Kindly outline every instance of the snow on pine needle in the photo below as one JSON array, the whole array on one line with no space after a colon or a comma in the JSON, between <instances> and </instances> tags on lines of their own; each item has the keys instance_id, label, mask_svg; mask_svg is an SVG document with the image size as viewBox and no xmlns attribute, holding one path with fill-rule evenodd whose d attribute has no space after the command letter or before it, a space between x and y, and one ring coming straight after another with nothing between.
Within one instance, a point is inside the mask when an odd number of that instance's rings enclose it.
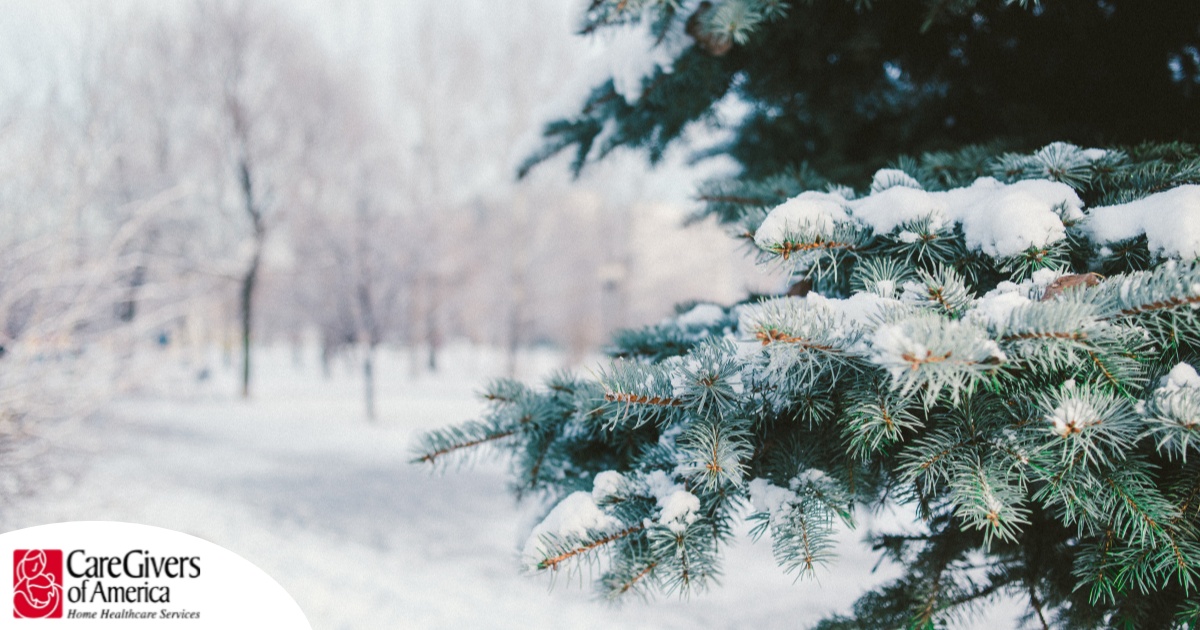
<instances>
[{"instance_id":1,"label":"snow on pine needle","mask_svg":"<svg viewBox=\"0 0 1200 630\"><path fill-rule=\"evenodd\" d=\"M1172 457L1177 457L1186 462L1189 451L1200 451L1200 379L1194 367L1186 363L1178 363L1162 380L1162 384L1154 390L1149 400L1141 408L1148 421L1147 435L1155 441L1156 448Z\"/></svg>"}]
</instances>

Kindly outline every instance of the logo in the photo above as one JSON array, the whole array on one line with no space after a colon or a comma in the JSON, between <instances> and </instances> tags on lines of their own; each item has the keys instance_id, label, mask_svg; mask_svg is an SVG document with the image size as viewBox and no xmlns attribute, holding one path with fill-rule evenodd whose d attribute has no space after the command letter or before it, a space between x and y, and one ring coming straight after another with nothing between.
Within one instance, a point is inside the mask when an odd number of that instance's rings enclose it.
<instances>
[{"instance_id":1,"label":"logo","mask_svg":"<svg viewBox=\"0 0 1200 630\"><path fill-rule=\"evenodd\" d=\"M26 550L18 549L13 551L13 614L15 618L61 618L63 614L63 555L61 550Z\"/></svg>"},{"instance_id":2,"label":"logo","mask_svg":"<svg viewBox=\"0 0 1200 630\"><path fill-rule=\"evenodd\" d=\"M55 523L0 534L0 551L6 560L12 553L12 618L0 613L0 628L38 628L40 623L28 619L51 619L50 626L62 621L80 629L97 623L106 628L119 627L134 630L154 630L162 619L183 630L225 630L229 628L269 628L283 630L312 630L301 609L279 584L252 563L217 545L179 532L131 523L92 521Z\"/></svg>"}]
</instances>

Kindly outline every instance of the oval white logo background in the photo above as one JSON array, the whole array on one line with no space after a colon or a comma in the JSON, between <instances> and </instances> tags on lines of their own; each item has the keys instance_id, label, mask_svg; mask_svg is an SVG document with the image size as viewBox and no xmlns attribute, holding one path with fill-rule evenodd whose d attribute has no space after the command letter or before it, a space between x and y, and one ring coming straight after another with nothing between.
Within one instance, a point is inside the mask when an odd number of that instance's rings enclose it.
<instances>
[{"instance_id":1,"label":"oval white logo background","mask_svg":"<svg viewBox=\"0 0 1200 630\"><path fill-rule=\"evenodd\" d=\"M211 542L175 531L141 524L98 521L78 521L39 526L0 534L0 580L12 586L0 591L11 595L0 602L0 628L94 627L123 628L183 628L195 630L242 628L277 628L283 630L307 630L311 628L299 606L275 580L244 558Z\"/></svg>"}]
</instances>

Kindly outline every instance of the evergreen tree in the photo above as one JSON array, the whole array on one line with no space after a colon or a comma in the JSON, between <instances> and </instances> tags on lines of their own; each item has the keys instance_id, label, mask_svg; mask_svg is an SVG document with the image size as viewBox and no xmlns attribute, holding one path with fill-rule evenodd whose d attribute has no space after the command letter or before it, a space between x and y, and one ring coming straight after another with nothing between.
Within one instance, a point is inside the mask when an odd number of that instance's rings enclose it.
<instances>
[{"instance_id":1,"label":"evergreen tree","mask_svg":"<svg viewBox=\"0 0 1200 630\"><path fill-rule=\"evenodd\" d=\"M922 534L875 536L876 549L904 565L904 575L859 599L849 616L826 619L819 628L945 628L1000 595L1025 599L1034 627L1194 628L1200 619L1200 351L1200 147L1166 139L1188 139L1189 41L1199 23L1193 4L1066 0L1019 6L985 0L914 2L733 0L695 4L646 0L591 0L585 30L648 19L664 34L676 20L694 41L668 72L649 76L633 105L607 84L595 92L578 120L551 124L545 154L578 143L581 164L594 153L587 125L598 124L610 134L598 154L622 143L648 147L652 157L731 88L754 106L728 150L747 167L741 178L704 184L700 214L725 223L763 259L798 279L791 296L755 296L729 308L705 303L682 310L671 322L617 335L608 367L595 380L557 373L539 388L503 380L488 387L489 412L483 419L425 435L416 459L438 465L487 447L510 454L516 493L541 493L554 503L523 552L530 568L545 571L594 569L599 588L613 597L704 588L720 571L721 548L747 513L784 570L805 577L836 561L832 532L866 510L901 504L917 511ZM1168 77L1142 94L1145 111L1133 116L1125 93L1082 113L1041 81L1058 76L1063 93L1112 71L1114 92L1155 63ZM1109 51L1106 36L1162 29L1146 57L1098 70L1070 46ZM1156 140L1093 150L1058 141L1034 150L1002 150L1053 134L1070 139ZM1026 90L1004 91L1030 66L1006 67L1004 60L1035 59L1048 66ZM900 77L883 87L844 67L850 62ZM911 152L869 176L879 153ZM855 186L836 184L803 160L810 159ZM954 70L958 57L949 41L967 50L968 70ZM881 104L896 125L881 125L869 103ZM927 150L963 141L990 142L953 150ZM954 110L956 129L933 125Z\"/></svg>"},{"instance_id":2,"label":"evergreen tree","mask_svg":"<svg viewBox=\"0 0 1200 630\"><path fill-rule=\"evenodd\" d=\"M1033 149L1060 139L1084 146L1150 141L1200 141L1196 107L1200 89L1200 4L1190 0L817 0L729 0L706 2L674 0L588 0L583 32L645 20L664 44L699 42L683 50L674 63L647 76L636 100L621 94L619 80L597 85L578 115L550 123L545 147L526 163L523 170L560 151L573 149L576 169L620 146L639 147L655 162L690 122L712 118L715 104L732 97L750 106L750 113L735 126L733 140L716 150L737 158L749 177L759 178L807 162L828 177L858 185L897 155L956 149L968 144L994 143L1002 150Z\"/></svg>"}]
</instances>

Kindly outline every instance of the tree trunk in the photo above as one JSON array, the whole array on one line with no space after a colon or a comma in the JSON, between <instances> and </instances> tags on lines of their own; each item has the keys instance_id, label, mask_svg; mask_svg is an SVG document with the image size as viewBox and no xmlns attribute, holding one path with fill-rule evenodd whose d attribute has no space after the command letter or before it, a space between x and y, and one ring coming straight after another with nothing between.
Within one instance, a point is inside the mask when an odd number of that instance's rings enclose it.
<instances>
[{"instance_id":1,"label":"tree trunk","mask_svg":"<svg viewBox=\"0 0 1200 630\"><path fill-rule=\"evenodd\" d=\"M410 381L417 379L421 373L421 359L420 355L421 341L420 321L421 315L420 310L421 290L419 280L415 279L410 280L409 303L407 307L407 316L405 324L405 335L404 339L408 360L408 369Z\"/></svg>"},{"instance_id":2,"label":"tree trunk","mask_svg":"<svg viewBox=\"0 0 1200 630\"><path fill-rule=\"evenodd\" d=\"M428 323L428 352L427 367L430 372L436 372L438 368L438 356L442 343L440 330L436 322L436 317L432 309L427 313Z\"/></svg>"},{"instance_id":3,"label":"tree trunk","mask_svg":"<svg viewBox=\"0 0 1200 630\"><path fill-rule=\"evenodd\" d=\"M326 381L331 380L332 376L333 347L332 343L327 337L323 335L322 340L322 345L320 357L321 368L323 377Z\"/></svg>"},{"instance_id":4,"label":"tree trunk","mask_svg":"<svg viewBox=\"0 0 1200 630\"><path fill-rule=\"evenodd\" d=\"M243 196L244 208L253 228L253 250L251 258L241 281L239 306L241 323L242 371L242 384L241 393L243 398L250 398L253 298L266 237L266 228L261 210L256 203L253 190L253 183L249 162L244 150L239 165L240 184Z\"/></svg>"},{"instance_id":5,"label":"tree trunk","mask_svg":"<svg viewBox=\"0 0 1200 630\"><path fill-rule=\"evenodd\" d=\"M251 365L252 323L253 312L252 307L254 290L260 265L262 242L256 237L255 250L250 263L241 281L239 306L241 329L242 368L241 375L241 394L243 398L250 398Z\"/></svg>"},{"instance_id":6,"label":"tree trunk","mask_svg":"<svg viewBox=\"0 0 1200 630\"><path fill-rule=\"evenodd\" d=\"M126 282L125 298L117 304L117 320L126 323L132 322L136 318L139 291L145 282L146 270L145 266L139 262L131 271Z\"/></svg>"},{"instance_id":7,"label":"tree trunk","mask_svg":"<svg viewBox=\"0 0 1200 630\"><path fill-rule=\"evenodd\" d=\"M431 274L426 280L427 284L426 296L428 300L425 314L426 320L425 324L428 349L427 367L430 372L436 372L438 368L438 355L443 344L442 333L438 316L439 296L437 296L438 287L434 286L435 281Z\"/></svg>"},{"instance_id":8,"label":"tree trunk","mask_svg":"<svg viewBox=\"0 0 1200 630\"><path fill-rule=\"evenodd\" d=\"M364 348L363 370L365 411L368 420L374 422L377 416L376 411L375 376L374 363L374 345L365 343Z\"/></svg>"},{"instance_id":9,"label":"tree trunk","mask_svg":"<svg viewBox=\"0 0 1200 630\"><path fill-rule=\"evenodd\" d=\"M518 365L518 356L520 348L520 324L518 307L514 307L510 315L507 354L506 361L506 374L510 379L516 377Z\"/></svg>"}]
</instances>

